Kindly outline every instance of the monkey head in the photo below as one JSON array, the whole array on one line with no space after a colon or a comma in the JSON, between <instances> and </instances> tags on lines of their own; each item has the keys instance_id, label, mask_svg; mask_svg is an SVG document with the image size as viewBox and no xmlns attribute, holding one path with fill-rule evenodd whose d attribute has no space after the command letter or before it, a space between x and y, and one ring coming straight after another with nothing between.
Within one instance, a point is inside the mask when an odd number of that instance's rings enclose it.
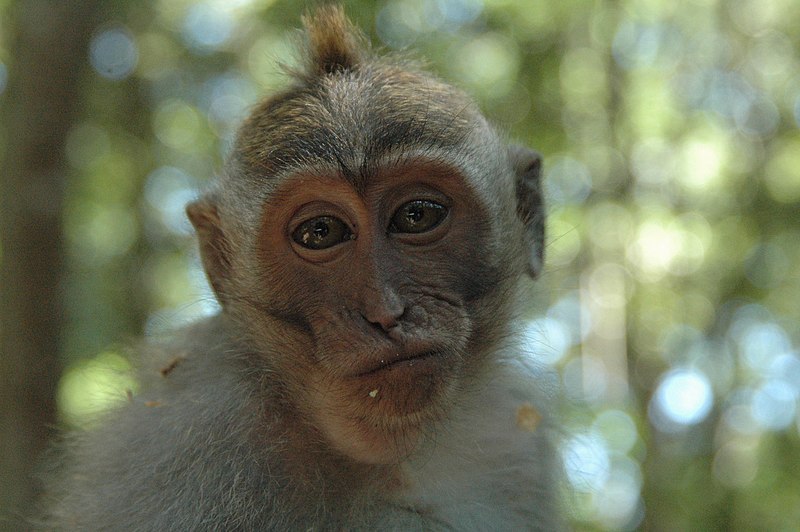
<instances>
[{"instance_id":1,"label":"monkey head","mask_svg":"<svg viewBox=\"0 0 800 532\"><path fill-rule=\"evenodd\" d=\"M538 154L522 148L506 146L467 96L405 59L375 56L338 7L324 7L305 20L307 45L304 68L294 73L292 86L260 103L241 127L233 152L213 189L186 209L200 239L202 260L212 287L243 341L262 360L281 396L331 449L361 463L393 463L419 446L428 429L482 374L508 330L518 284L526 272L535 276L541 266L543 227Z\"/></svg>"}]
</instances>

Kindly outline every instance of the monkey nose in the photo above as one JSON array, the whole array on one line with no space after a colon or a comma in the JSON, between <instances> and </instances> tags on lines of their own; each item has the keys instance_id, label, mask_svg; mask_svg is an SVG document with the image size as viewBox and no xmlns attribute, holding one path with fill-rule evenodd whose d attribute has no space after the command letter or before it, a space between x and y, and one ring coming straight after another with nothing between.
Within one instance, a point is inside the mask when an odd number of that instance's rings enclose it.
<instances>
[{"instance_id":1,"label":"monkey nose","mask_svg":"<svg viewBox=\"0 0 800 532\"><path fill-rule=\"evenodd\" d=\"M382 329L385 333L389 333L398 329L400 325L402 316L405 314L405 307L398 301L388 302L384 301L377 304L369 305L361 312L364 319L377 328Z\"/></svg>"},{"instance_id":2,"label":"monkey nose","mask_svg":"<svg viewBox=\"0 0 800 532\"><path fill-rule=\"evenodd\" d=\"M386 309L382 309L382 312L366 312L362 314L366 320L374 326L381 329L385 332L388 333L398 328L400 324L400 318L404 312L404 310L396 311L390 311Z\"/></svg>"},{"instance_id":3,"label":"monkey nose","mask_svg":"<svg viewBox=\"0 0 800 532\"><path fill-rule=\"evenodd\" d=\"M406 312L405 303L399 293L394 289L386 284L368 283L361 294L361 316L375 328L381 329L385 333L391 335L399 332L403 316Z\"/></svg>"}]
</instances>

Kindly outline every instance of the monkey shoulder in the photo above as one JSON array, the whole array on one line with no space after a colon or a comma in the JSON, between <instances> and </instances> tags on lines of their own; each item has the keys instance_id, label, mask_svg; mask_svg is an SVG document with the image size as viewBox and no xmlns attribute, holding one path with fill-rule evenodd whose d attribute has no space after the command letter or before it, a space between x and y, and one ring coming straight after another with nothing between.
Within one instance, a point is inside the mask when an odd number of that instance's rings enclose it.
<instances>
[{"instance_id":1,"label":"monkey shoulder","mask_svg":"<svg viewBox=\"0 0 800 532\"><path fill-rule=\"evenodd\" d=\"M110 412L90 429L68 436L65 445L64 469L51 487L48 497L52 502L45 518L47 528L60 529L146 530L251 529L278 526L271 511L281 475L276 463L264 465L274 453L271 442L280 440L266 435L271 429L269 406L258 399L257 381L246 375L218 317L178 332L171 340L143 346L139 389L128 396L126 402Z\"/></svg>"}]
</instances>

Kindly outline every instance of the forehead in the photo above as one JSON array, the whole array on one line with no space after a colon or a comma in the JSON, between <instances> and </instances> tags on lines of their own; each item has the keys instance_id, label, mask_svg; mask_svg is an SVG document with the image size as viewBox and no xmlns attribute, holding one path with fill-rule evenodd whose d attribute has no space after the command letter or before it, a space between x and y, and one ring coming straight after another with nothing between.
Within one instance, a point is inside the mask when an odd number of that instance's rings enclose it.
<instances>
[{"instance_id":1,"label":"forehead","mask_svg":"<svg viewBox=\"0 0 800 532\"><path fill-rule=\"evenodd\" d=\"M458 91L426 75L387 67L367 67L355 72L347 72L318 79L312 83L278 95L264 102L245 123L240 132L237 151L251 169L266 178L308 166L332 166L356 188L361 188L375 171L378 161L383 161L395 154L423 151L433 155L437 152L458 150L478 123L477 113L471 101Z\"/></svg>"}]
</instances>

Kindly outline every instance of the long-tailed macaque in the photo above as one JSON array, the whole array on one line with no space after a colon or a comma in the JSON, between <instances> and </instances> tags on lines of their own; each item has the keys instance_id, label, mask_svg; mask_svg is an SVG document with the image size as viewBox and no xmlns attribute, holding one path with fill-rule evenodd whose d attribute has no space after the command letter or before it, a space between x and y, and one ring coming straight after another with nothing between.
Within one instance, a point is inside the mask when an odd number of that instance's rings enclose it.
<instances>
[{"instance_id":1,"label":"long-tailed macaque","mask_svg":"<svg viewBox=\"0 0 800 532\"><path fill-rule=\"evenodd\" d=\"M142 389L94 429L70 439L62 473L50 488L46 527L69 530L307 530L311 529L552 530L559 528L557 467L549 434L552 430L540 383L521 352L514 322L523 288L541 269L543 229L539 155L504 143L469 98L405 58L376 56L339 8L326 5L305 19L305 65L293 73L290 87L258 104L240 129L232 154L212 188L186 209L198 235L203 266L222 308L219 314L143 351L158 364L142 369Z\"/></svg>"}]
</instances>

